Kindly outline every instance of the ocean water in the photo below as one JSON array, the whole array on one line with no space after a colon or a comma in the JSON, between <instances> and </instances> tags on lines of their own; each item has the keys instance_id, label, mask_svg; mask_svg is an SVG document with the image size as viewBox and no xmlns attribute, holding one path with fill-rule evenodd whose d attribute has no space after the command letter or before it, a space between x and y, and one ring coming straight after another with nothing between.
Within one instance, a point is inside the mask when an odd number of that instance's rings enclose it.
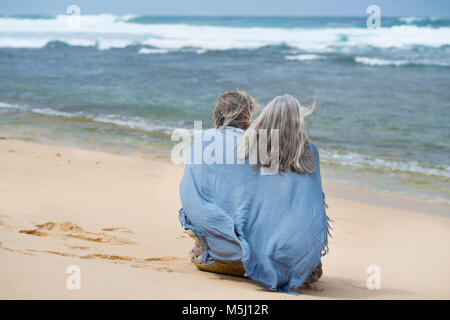
<instances>
[{"instance_id":1,"label":"ocean water","mask_svg":"<svg viewBox=\"0 0 450 320\"><path fill-rule=\"evenodd\" d=\"M205 127L210 127L212 110L220 93L235 88L246 90L264 105L277 95L290 93L307 105L317 90L319 104L315 112L307 121L309 134L321 151L322 173L324 181L345 182L377 190L450 204L450 18L421 18L415 17L381 18L382 29L366 29L366 18L334 18L182 17L118 16L104 14L90 16L81 16L79 29L74 28L69 16L0 16L0 134L23 139L126 152L146 152L169 157L171 147L170 134L176 128L193 128L193 120L202 120Z\"/></svg>"}]
</instances>

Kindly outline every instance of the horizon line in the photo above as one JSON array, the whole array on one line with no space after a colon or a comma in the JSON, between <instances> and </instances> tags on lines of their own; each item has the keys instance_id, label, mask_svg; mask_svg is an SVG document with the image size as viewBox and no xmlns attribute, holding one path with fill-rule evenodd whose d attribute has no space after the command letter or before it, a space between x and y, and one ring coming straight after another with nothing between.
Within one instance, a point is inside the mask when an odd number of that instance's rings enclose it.
<instances>
[{"instance_id":1,"label":"horizon line","mask_svg":"<svg viewBox=\"0 0 450 320\"><path fill-rule=\"evenodd\" d=\"M226 18L365 18L369 17L369 14L357 16L353 15L319 15L315 14L305 15L255 15L251 14L247 15L213 14L146 14L148 13L142 14L128 13L120 14L107 12L95 13L85 13L81 12L81 16L84 15L88 16L91 15L106 15L123 16L132 15L138 17L146 16L151 17L197 17ZM55 14L49 13L4 13L0 12L0 16L49 16L68 15L64 12ZM440 16L432 15L434 16L418 15L382 15L380 19L387 18L405 18L409 17L416 18L450 18L450 15L446 16Z\"/></svg>"}]
</instances>

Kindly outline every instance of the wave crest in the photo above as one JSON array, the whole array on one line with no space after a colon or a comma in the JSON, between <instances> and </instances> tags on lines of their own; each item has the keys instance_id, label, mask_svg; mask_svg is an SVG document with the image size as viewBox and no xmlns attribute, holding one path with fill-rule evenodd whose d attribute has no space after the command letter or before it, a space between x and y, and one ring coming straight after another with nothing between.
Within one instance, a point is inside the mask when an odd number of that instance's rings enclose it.
<instances>
[{"instance_id":1,"label":"wave crest","mask_svg":"<svg viewBox=\"0 0 450 320\"><path fill-rule=\"evenodd\" d=\"M402 172L420 174L430 176L435 176L450 179L450 167L443 165L438 167L434 166L428 166L412 160L406 161L394 160L378 158L353 152L344 153L327 150L321 150L321 161L325 163L332 164L343 165L361 168L368 167L376 169L382 169L386 171L400 171Z\"/></svg>"},{"instance_id":2,"label":"wave crest","mask_svg":"<svg viewBox=\"0 0 450 320\"><path fill-rule=\"evenodd\" d=\"M144 118L137 116L130 116L114 114L101 114L95 115L86 113L82 111L72 112L61 111L49 108L38 108L0 102L0 108L4 108L6 112L11 111L18 111L29 112L40 115L52 117L56 117L70 119L78 119L100 123L114 125L126 128L151 132L156 131L161 131L168 135L176 126L154 123Z\"/></svg>"},{"instance_id":3,"label":"wave crest","mask_svg":"<svg viewBox=\"0 0 450 320\"><path fill-rule=\"evenodd\" d=\"M450 27L432 28L406 24L372 30L358 27L292 28L270 27L240 27L167 23L150 24L134 23L131 17L122 17L106 14L99 15L80 15L80 30L74 30L69 27L70 16L60 15L52 19L22 19L11 17L0 17L0 31L3 35L0 39L0 47L19 48L41 48L51 41L61 41L71 45L96 46L100 49L121 48L134 44L173 50L180 49L184 47L192 47L207 50L253 49L271 45L280 45L285 44L291 47L306 51L323 52L332 52L336 47L343 48L361 47L390 48L404 48L410 46L424 46L436 48L450 44Z\"/></svg>"}]
</instances>

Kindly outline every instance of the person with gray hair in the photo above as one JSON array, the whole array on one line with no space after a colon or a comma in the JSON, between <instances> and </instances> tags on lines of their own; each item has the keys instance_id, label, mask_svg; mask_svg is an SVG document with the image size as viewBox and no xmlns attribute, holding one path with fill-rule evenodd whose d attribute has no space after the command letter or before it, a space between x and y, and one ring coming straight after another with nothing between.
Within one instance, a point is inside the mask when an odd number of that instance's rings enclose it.
<instances>
[{"instance_id":1,"label":"person with gray hair","mask_svg":"<svg viewBox=\"0 0 450 320\"><path fill-rule=\"evenodd\" d=\"M241 145L246 149L241 149L245 158L249 157L252 151L257 151L262 138L264 138L264 143L269 150L273 149L273 144L277 144L277 154L272 154L268 151L268 157L262 159L261 152L257 153L255 168L273 167L273 162L277 162L277 172L291 171L299 174L306 173L313 173L315 169L314 161L306 129L305 118L313 113L316 103L316 97L310 109L303 107L296 98L288 94L277 97L270 101L256 120L250 126L246 132L243 141L247 143ZM272 141L272 131L277 130L278 141Z\"/></svg>"}]
</instances>

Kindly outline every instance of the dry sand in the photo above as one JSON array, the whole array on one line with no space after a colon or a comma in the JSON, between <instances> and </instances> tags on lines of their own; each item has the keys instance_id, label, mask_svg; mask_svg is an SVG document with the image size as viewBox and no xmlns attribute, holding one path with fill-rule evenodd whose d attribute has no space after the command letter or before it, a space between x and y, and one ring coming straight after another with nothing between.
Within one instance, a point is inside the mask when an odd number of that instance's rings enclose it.
<instances>
[{"instance_id":1,"label":"dry sand","mask_svg":"<svg viewBox=\"0 0 450 320\"><path fill-rule=\"evenodd\" d=\"M317 285L317 289L298 296L267 291L254 281L198 271L190 262L188 255L194 241L183 231L178 220L179 199L178 184L184 168L166 161L142 155L124 155L33 143L9 139L0 139L0 299L92 299L307 299L326 298L387 299L450 298L450 250L446 247L450 242L450 218L429 213L449 214L449 208L379 195L346 186L325 184L330 216L334 221L333 237L330 241L330 252L323 260L324 275ZM66 287L67 267L75 264L81 269L81 290L70 290ZM368 265L378 265L381 270L381 289L368 290L366 286Z\"/></svg>"}]
</instances>

